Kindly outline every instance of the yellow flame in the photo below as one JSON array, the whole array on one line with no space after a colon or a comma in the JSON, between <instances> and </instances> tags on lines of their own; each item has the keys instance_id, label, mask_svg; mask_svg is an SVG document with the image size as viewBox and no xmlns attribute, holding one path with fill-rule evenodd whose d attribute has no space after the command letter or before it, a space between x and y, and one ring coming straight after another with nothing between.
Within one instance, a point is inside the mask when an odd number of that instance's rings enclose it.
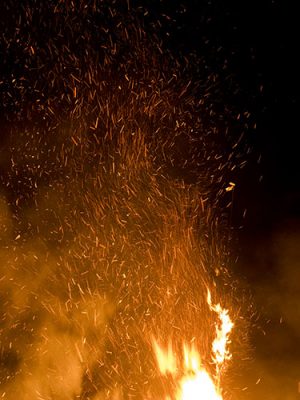
<instances>
[{"instance_id":1,"label":"yellow flame","mask_svg":"<svg viewBox=\"0 0 300 400\"><path fill-rule=\"evenodd\" d=\"M200 369L202 370L196 371L194 376L186 377L182 379L180 384L181 388L176 395L176 400L197 400L201 399L214 400L222 400L222 396L218 391L214 383L209 375L205 369Z\"/></svg>"},{"instance_id":2,"label":"yellow flame","mask_svg":"<svg viewBox=\"0 0 300 400\"><path fill-rule=\"evenodd\" d=\"M207 300L208 304L211 310L217 313L221 324L216 325L216 337L214 341L212 346L213 354L213 360L219 370L225 361L231 358L231 355L227 347L228 343L230 343L228 337L233 327L233 323L230 318L228 314L228 310L222 308L219 304L213 305L211 299L211 294L208 289Z\"/></svg>"},{"instance_id":3,"label":"yellow flame","mask_svg":"<svg viewBox=\"0 0 300 400\"><path fill-rule=\"evenodd\" d=\"M183 363L182 367L177 360L171 342L166 349L160 347L158 343L154 340L153 343L159 369L163 376L169 374L177 381L174 400L197 400L201 399L206 400L223 400L220 392L212 378L201 364L200 356L194 346L190 346L186 344L183 345ZM164 400L171 400L171 397L166 396Z\"/></svg>"},{"instance_id":4,"label":"yellow flame","mask_svg":"<svg viewBox=\"0 0 300 400\"><path fill-rule=\"evenodd\" d=\"M227 310L222 308L220 304L214 305L212 304L210 291L208 290L207 300L210 310L216 312L220 321L216 326L216 337L212 345L212 360L216 368L216 376L212 377L202 364L200 355L194 345L183 344L183 359L181 363L177 360L171 341L165 349L160 346L156 340L153 340L153 346L157 361L158 367L162 375L171 375L176 383L175 394L174 400L223 400L219 383L220 379L221 368L227 360L231 358L227 345L229 342L228 336L233 327L233 324L228 314ZM171 397L167 396L164 400L171 400Z\"/></svg>"},{"instance_id":5,"label":"yellow flame","mask_svg":"<svg viewBox=\"0 0 300 400\"><path fill-rule=\"evenodd\" d=\"M155 339L153 339L153 345L158 363L158 366L160 371L164 376L168 373L173 374L175 374L177 369L176 362L176 358L172 349L172 345L170 341L167 349L165 349L161 348Z\"/></svg>"},{"instance_id":6,"label":"yellow flame","mask_svg":"<svg viewBox=\"0 0 300 400\"><path fill-rule=\"evenodd\" d=\"M211 400L222 400L222 397L209 374L201 364L200 356L194 346L190 347L185 343L183 348L184 356L184 364L185 374L180 382L180 387L177 392L176 396L176 400L197 400L200 398Z\"/></svg>"}]
</instances>

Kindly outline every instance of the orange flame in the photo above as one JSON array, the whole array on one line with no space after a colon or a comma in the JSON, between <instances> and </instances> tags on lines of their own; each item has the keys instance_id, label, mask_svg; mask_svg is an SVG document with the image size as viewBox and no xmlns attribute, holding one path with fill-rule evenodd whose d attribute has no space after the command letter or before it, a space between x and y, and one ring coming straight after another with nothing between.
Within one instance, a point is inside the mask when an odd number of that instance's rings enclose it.
<instances>
[{"instance_id":1,"label":"orange flame","mask_svg":"<svg viewBox=\"0 0 300 400\"><path fill-rule=\"evenodd\" d=\"M219 385L221 370L225 363L231 356L227 347L229 340L229 335L233 327L233 324L228 314L228 310L222 308L220 304L214 305L212 304L210 291L208 290L207 300L210 310L216 312L220 321L216 326L216 337L212 345L212 360L216 368L216 376L212 377L202 364L200 355L194 345L183 344L183 359L181 368L170 341L166 349L163 348L153 339L153 345L157 361L158 367L162 375L170 375L177 381L174 400L197 400L201 399L210 400L223 400L222 393ZM164 400L172 400L169 396Z\"/></svg>"},{"instance_id":2,"label":"orange flame","mask_svg":"<svg viewBox=\"0 0 300 400\"><path fill-rule=\"evenodd\" d=\"M216 326L216 337L213 343L212 348L214 356L213 355L213 360L216 365L217 369L221 368L225 361L231 358L231 355L227 347L228 343L230 343L228 337L233 327L233 323L230 318L228 314L228 310L221 308L220 304L214 305L212 304L210 291L208 289L207 300L208 304L211 310L217 313L221 324Z\"/></svg>"}]
</instances>

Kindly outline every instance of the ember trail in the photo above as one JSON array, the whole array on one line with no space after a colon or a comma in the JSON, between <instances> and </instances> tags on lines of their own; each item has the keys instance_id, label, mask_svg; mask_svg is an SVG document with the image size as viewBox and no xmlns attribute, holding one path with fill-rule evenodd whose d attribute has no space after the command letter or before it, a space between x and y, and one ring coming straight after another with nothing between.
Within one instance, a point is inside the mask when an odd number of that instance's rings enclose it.
<instances>
[{"instance_id":1,"label":"ember trail","mask_svg":"<svg viewBox=\"0 0 300 400\"><path fill-rule=\"evenodd\" d=\"M73 3L53 2L36 6L29 1L22 4L17 14L13 12L13 2L6 2L4 13L7 19L2 40L6 47L3 77L5 118L3 124L6 135L1 151L2 186L0 194L1 240L1 359L0 370L1 398L40 400L164 399L191 400L199 398L198 391L208 384L207 400L222 399L229 359L227 340L236 312L225 291L227 251L222 233L223 220L219 211L222 195L229 199L227 173L234 165L234 155L223 147L225 137L215 121L211 84L217 80L213 74L205 74L205 80L194 79L191 71L196 68L189 60L172 54L160 36L160 26L168 27L165 14L153 23L146 8L125 8L103 2L82 2L76 8Z\"/></svg>"}]
</instances>

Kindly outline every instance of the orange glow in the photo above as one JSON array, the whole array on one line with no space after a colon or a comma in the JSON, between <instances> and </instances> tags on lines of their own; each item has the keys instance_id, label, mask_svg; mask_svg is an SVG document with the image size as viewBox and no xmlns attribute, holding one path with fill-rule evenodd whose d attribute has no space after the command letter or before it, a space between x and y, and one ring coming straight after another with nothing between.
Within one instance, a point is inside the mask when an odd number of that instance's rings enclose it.
<instances>
[{"instance_id":1,"label":"orange glow","mask_svg":"<svg viewBox=\"0 0 300 400\"><path fill-rule=\"evenodd\" d=\"M233 324L228 314L228 311L222 308L219 304L213 305L211 301L211 295L208 290L207 300L210 310L217 313L220 322L216 324L216 337L212 345L212 361L215 366L216 374L214 377L210 375L201 361L201 357L194 344L190 345L186 343L183 344L183 355L182 359L176 355L171 342L169 342L167 348L161 347L156 340L153 340L153 346L159 370L162 375L171 376L176 383L175 392L175 397L166 396L164 400L170 400L174 397L174 400L223 400L222 393L219 382L222 367L224 367L226 360L230 359L231 355L227 347L229 341L228 336L233 327Z\"/></svg>"}]
</instances>

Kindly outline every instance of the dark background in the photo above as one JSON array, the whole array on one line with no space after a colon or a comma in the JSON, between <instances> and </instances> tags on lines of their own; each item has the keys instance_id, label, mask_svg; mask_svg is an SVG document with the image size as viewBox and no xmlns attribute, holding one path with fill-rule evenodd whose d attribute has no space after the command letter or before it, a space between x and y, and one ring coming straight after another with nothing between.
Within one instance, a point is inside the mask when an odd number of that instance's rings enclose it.
<instances>
[{"instance_id":1,"label":"dark background","mask_svg":"<svg viewBox=\"0 0 300 400\"><path fill-rule=\"evenodd\" d=\"M250 369L244 378L249 398L270 399L295 399L300 397L297 390L297 382L300 378L300 293L300 263L299 196L298 115L299 99L298 94L299 68L298 20L295 3L275 1L209 2L202 8L199 1L189 5L187 33L181 38L200 52L204 35L209 42L208 46L216 58L214 68L221 68L226 61L227 70L239 88L238 95L228 95L225 101L238 108L243 104L254 117L257 129L249 129L245 139L253 150L248 159L248 165L236 178L232 223L238 233L239 243L237 251L240 257L235 266L235 272L244 279L251 290L258 315L258 320L251 333L251 342L254 352ZM199 21L207 12L205 28ZM242 218L243 209L247 209L246 217Z\"/></svg>"},{"instance_id":2,"label":"dark background","mask_svg":"<svg viewBox=\"0 0 300 400\"><path fill-rule=\"evenodd\" d=\"M253 352L249 367L237 385L245 388L242 397L254 399L299 399L298 384L300 377L300 245L299 205L300 194L298 142L299 76L299 20L295 2L273 0L251 1L194 1L181 2L158 2L156 9L152 1L151 8L159 15L165 13L175 19L169 30L169 44L173 52L187 55L192 52L202 59L209 69L219 77L219 92L223 103L234 114L248 112L251 116L242 140L248 149L245 153L248 163L244 169L233 174L232 179L236 185L233 196L232 217L231 221L237 242L236 253L240 256L233 267L234 273L251 290L256 315L250 333L250 341Z\"/></svg>"},{"instance_id":3,"label":"dark background","mask_svg":"<svg viewBox=\"0 0 300 400\"><path fill-rule=\"evenodd\" d=\"M240 113L249 112L249 126L242 122L235 127L236 131L243 125L245 135L242 140L249 151L245 156L247 164L242 170L233 173L232 179L236 185L234 190L231 222L237 242L235 252L240 256L233 266L234 273L252 293L255 313L250 336L253 352L250 357L249 369L236 385L249 388L242 393L245 398L258 399L300 399L297 386L300 379L300 249L299 207L300 193L298 169L298 123L299 43L297 2L273 0L249 1L201 0L169 1L156 1L132 2L131 7L139 3L150 13L145 19L145 26L157 17L166 21L159 34L175 56L188 56L192 53L204 62L207 68L218 77L220 100L238 121ZM125 10L129 3L124 1Z\"/></svg>"},{"instance_id":4,"label":"dark background","mask_svg":"<svg viewBox=\"0 0 300 400\"><path fill-rule=\"evenodd\" d=\"M237 251L239 259L235 266L237 274L244 279L251 290L258 315L257 324L252 324L251 339L254 360L244 379L244 386L248 388L249 398L270 399L300 399L297 382L300 378L300 249L299 202L300 198L298 145L299 69L298 53L299 49L298 20L295 3L275 1L210 2L203 9L198 1L191 4L188 19L189 28L183 38L201 53L201 35L206 36L215 57L215 68L221 68L226 59L228 73L232 74L239 89L238 96L229 94L225 101L238 108L242 103L254 117L256 128L248 131L245 139L252 149L247 166L236 179L232 223L238 233L239 243ZM205 27L198 21L207 13ZM246 217L242 219L243 209L247 209Z\"/></svg>"},{"instance_id":5,"label":"dark background","mask_svg":"<svg viewBox=\"0 0 300 400\"><path fill-rule=\"evenodd\" d=\"M203 58L211 71L219 76L221 100L233 114L248 111L251 115L251 122L242 140L248 146L247 165L244 169L233 174L232 179L237 184L234 191L231 222L237 242L235 252L240 256L233 268L235 273L251 291L256 314L250 334L253 358L238 385L245 388L243 394L246 398L273 399L299 399L298 384L300 377L300 210L299 150L298 146L299 70L298 54L299 50L298 16L295 2L273 0L247 1L204 1L160 2L156 10L157 14L164 12L176 20L170 30L169 43L172 51L188 55L190 51L195 52L199 58Z\"/></svg>"}]
</instances>

